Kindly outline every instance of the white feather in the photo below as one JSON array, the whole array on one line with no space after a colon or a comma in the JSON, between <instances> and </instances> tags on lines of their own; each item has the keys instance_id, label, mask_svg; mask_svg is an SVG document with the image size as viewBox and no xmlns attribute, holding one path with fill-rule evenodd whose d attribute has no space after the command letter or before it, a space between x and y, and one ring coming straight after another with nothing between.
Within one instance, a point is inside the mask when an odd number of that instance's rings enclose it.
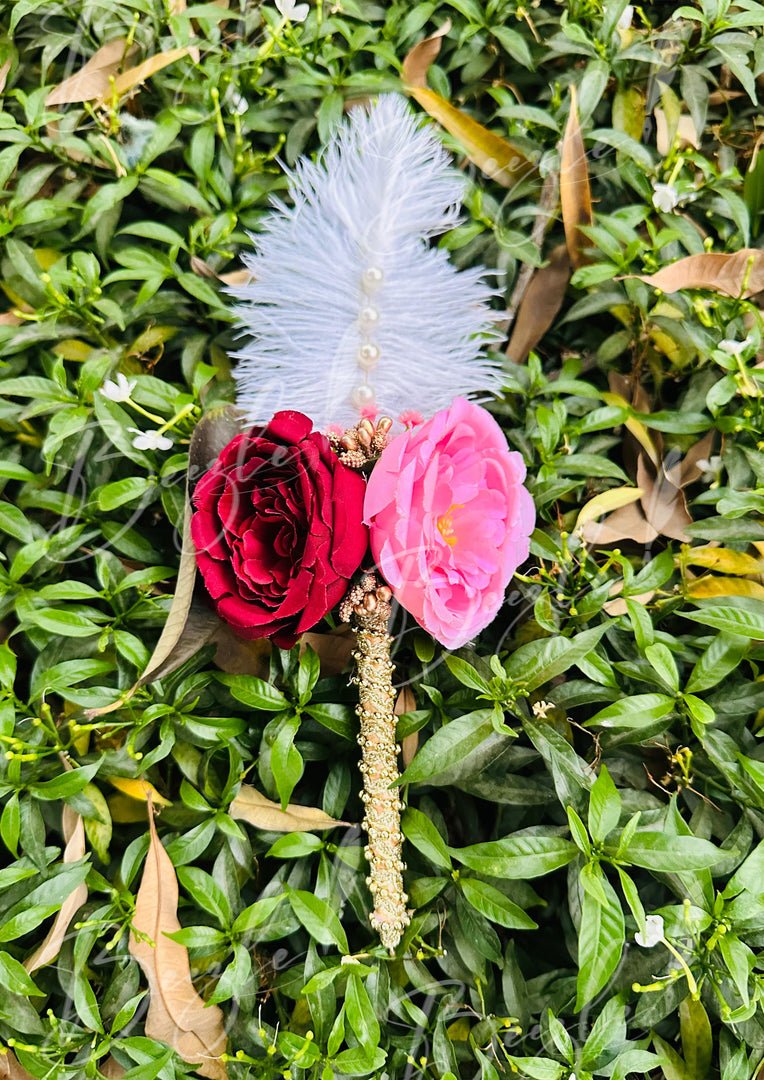
<instances>
[{"instance_id":1,"label":"white feather","mask_svg":"<svg viewBox=\"0 0 764 1080\"><path fill-rule=\"evenodd\" d=\"M435 135L421 126L402 96L385 94L368 112L356 107L316 164L302 158L290 176L291 207L277 202L261 233L252 237L257 253L243 256L253 282L231 291L238 300L239 330L248 339L237 355L238 405L250 421L266 423L279 408L305 412L321 430L332 422L346 428L358 422L363 397L372 396L378 412L395 418L404 410L415 410L427 417L450 405L455 396L489 391L500 386L495 365L479 353L493 336L488 302L493 291L484 281L482 268L458 271L450 264L446 251L428 246L426 240L457 225L464 182ZM366 343L380 350L375 366L367 372L359 364L359 350ZM382 270L382 281L375 290L363 274L370 267ZM362 312L371 306L379 313L376 323L362 320Z\"/></svg>"}]
</instances>

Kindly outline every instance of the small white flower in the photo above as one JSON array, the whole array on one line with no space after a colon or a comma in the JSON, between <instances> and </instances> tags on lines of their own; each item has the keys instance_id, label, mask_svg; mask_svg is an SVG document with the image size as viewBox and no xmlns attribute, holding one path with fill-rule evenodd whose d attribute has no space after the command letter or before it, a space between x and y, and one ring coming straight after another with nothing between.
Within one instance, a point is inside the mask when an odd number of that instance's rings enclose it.
<instances>
[{"instance_id":1,"label":"small white flower","mask_svg":"<svg viewBox=\"0 0 764 1080\"><path fill-rule=\"evenodd\" d=\"M718 343L717 349L729 355L739 356L747 349L750 344L750 339L746 338L743 342L732 339L724 339Z\"/></svg>"},{"instance_id":2,"label":"small white flower","mask_svg":"<svg viewBox=\"0 0 764 1080\"><path fill-rule=\"evenodd\" d=\"M638 931L635 935L635 940L637 944L644 948L652 948L662 940L664 935L664 921L662 917L658 915L648 915L646 918L646 932L644 936Z\"/></svg>"},{"instance_id":3,"label":"small white flower","mask_svg":"<svg viewBox=\"0 0 764 1080\"><path fill-rule=\"evenodd\" d=\"M633 18L634 6L629 4L625 8L617 23L617 30L628 30L631 26ZM573 1076L570 1080L574 1080Z\"/></svg>"},{"instance_id":4,"label":"small white flower","mask_svg":"<svg viewBox=\"0 0 764 1080\"><path fill-rule=\"evenodd\" d=\"M702 474L701 478L703 482L709 483L718 481L722 469L723 463L722 459L720 455L714 455L708 459L699 459L696 464L698 469L702 470Z\"/></svg>"},{"instance_id":5,"label":"small white flower","mask_svg":"<svg viewBox=\"0 0 764 1080\"><path fill-rule=\"evenodd\" d=\"M342 955L340 962L341 966L350 965L360 965L360 961L355 957L351 955Z\"/></svg>"},{"instance_id":6,"label":"small white flower","mask_svg":"<svg viewBox=\"0 0 764 1080\"><path fill-rule=\"evenodd\" d=\"M307 17L309 13L309 4L305 3L296 3L296 0L275 0L276 7L284 19L293 22L303 22Z\"/></svg>"},{"instance_id":7,"label":"small white flower","mask_svg":"<svg viewBox=\"0 0 764 1080\"><path fill-rule=\"evenodd\" d=\"M674 186L667 184L658 183L654 184L653 203L654 207L661 212L670 213L676 208L679 203L679 194Z\"/></svg>"},{"instance_id":8,"label":"small white flower","mask_svg":"<svg viewBox=\"0 0 764 1080\"><path fill-rule=\"evenodd\" d=\"M249 105L248 101L240 93L234 92L231 96L229 102L229 107L231 111L237 115L242 115L247 112Z\"/></svg>"},{"instance_id":9,"label":"small white flower","mask_svg":"<svg viewBox=\"0 0 764 1080\"><path fill-rule=\"evenodd\" d=\"M151 430L143 432L136 428L127 429L132 432L136 432L136 436L133 440L132 444L134 448L141 450L170 450L174 444L172 439L158 430Z\"/></svg>"},{"instance_id":10,"label":"small white flower","mask_svg":"<svg viewBox=\"0 0 764 1080\"><path fill-rule=\"evenodd\" d=\"M100 389L100 393L109 400L116 403L128 402L136 385L136 380L128 380L122 372L116 374L116 381L106 379Z\"/></svg>"}]
</instances>

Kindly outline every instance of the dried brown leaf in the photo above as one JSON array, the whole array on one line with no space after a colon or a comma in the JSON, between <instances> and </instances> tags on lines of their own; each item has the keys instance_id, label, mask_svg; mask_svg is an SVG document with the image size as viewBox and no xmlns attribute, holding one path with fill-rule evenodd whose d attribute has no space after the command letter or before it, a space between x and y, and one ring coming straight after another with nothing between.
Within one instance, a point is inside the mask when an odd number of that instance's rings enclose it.
<instances>
[{"instance_id":1,"label":"dried brown leaf","mask_svg":"<svg viewBox=\"0 0 764 1080\"><path fill-rule=\"evenodd\" d=\"M8 75L11 69L13 61L13 57L9 57L0 67L0 93L4 90Z\"/></svg>"},{"instance_id":2,"label":"dried brown leaf","mask_svg":"<svg viewBox=\"0 0 764 1080\"><path fill-rule=\"evenodd\" d=\"M0 325L19 326L25 321L12 311L8 311L0 314Z\"/></svg>"},{"instance_id":3,"label":"dried brown leaf","mask_svg":"<svg viewBox=\"0 0 764 1080\"><path fill-rule=\"evenodd\" d=\"M622 591L624 583L623 580L616 581L610 590L610 595L614 598L604 603L603 608L607 613L614 617L627 614L628 610L625 599L619 595ZM652 599L655 594L655 590L651 590L645 593L632 595L628 598L645 606Z\"/></svg>"},{"instance_id":4,"label":"dried brown leaf","mask_svg":"<svg viewBox=\"0 0 764 1080\"><path fill-rule=\"evenodd\" d=\"M711 455L715 433L715 429L711 429L701 440L693 444L678 463L665 471L668 478L677 486L683 488L698 479L702 474L703 470L698 463L703 460L708 460Z\"/></svg>"},{"instance_id":5,"label":"dried brown leaf","mask_svg":"<svg viewBox=\"0 0 764 1080\"><path fill-rule=\"evenodd\" d=\"M91 57L83 67L52 90L47 97L45 103L47 107L71 103L80 103L102 98L108 95L110 88L110 78L115 77L120 70L137 52L137 46L129 44L125 38L119 38L105 44Z\"/></svg>"},{"instance_id":6,"label":"dried brown leaf","mask_svg":"<svg viewBox=\"0 0 764 1080\"><path fill-rule=\"evenodd\" d=\"M218 646L213 661L221 670L229 674L242 674L251 675L261 678L267 678L270 666L271 642L267 639L246 640L240 637L223 620L218 620L219 624L211 639Z\"/></svg>"},{"instance_id":7,"label":"dried brown leaf","mask_svg":"<svg viewBox=\"0 0 764 1080\"><path fill-rule=\"evenodd\" d=\"M205 1004L193 985L187 948L166 936L182 929L177 916L178 885L174 867L157 834L150 800L148 801L150 844L136 901L129 942L129 952L140 964L149 986L149 1007L145 1022L145 1035L169 1044L186 1062L199 1064L198 1072L211 1080L227 1080L226 1065L220 1059L226 1048L226 1036L223 1024L223 1014L218 1006Z\"/></svg>"},{"instance_id":8,"label":"dried brown leaf","mask_svg":"<svg viewBox=\"0 0 764 1080\"><path fill-rule=\"evenodd\" d=\"M516 363L523 363L551 326L562 305L571 270L570 259L566 245L560 244L550 252L548 264L534 272L519 308L517 316L506 352L509 358Z\"/></svg>"},{"instance_id":9,"label":"dried brown leaf","mask_svg":"<svg viewBox=\"0 0 764 1080\"><path fill-rule=\"evenodd\" d=\"M397 697L393 713L397 716L416 710L416 701L411 687L407 685L401 688ZM419 743L419 732L413 732L401 741L401 756L404 769L411 763L417 751Z\"/></svg>"},{"instance_id":10,"label":"dried brown leaf","mask_svg":"<svg viewBox=\"0 0 764 1080\"><path fill-rule=\"evenodd\" d=\"M217 275L219 280L223 283L229 286L239 286L248 284L254 279L254 275L247 269L243 269L225 273L221 275Z\"/></svg>"},{"instance_id":11,"label":"dried brown leaf","mask_svg":"<svg viewBox=\"0 0 764 1080\"><path fill-rule=\"evenodd\" d=\"M571 96L569 115L562 142L560 177L560 197L567 248L571 263L577 268L585 262L583 251L589 242L579 227L593 224L592 202L586 153L579 123L576 90L572 83L569 91Z\"/></svg>"},{"instance_id":12,"label":"dried brown leaf","mask_svg":"<svg viewBox=\"0 0 764 1080\"><path fill-rule=\"evenodd\" d=\"M38 948L24 961L24 967L30 974L39 968L55 960L60 951L72 919L79 908L87 901L88 893L87 885L83 882L78 885L61 906L47 935ZM64 803L62 810L62 830L66 843L63 855L63 863L76 862L85 855L85 833L83 819L70 807ZM70 764L64 767L71 769Z\"/></svg>"},{"instance_id":13,"label":"dried brown leaf","mask_svg":"<svg viewBox=\"0 0 764 1080\"><path fill-rule=\"evenodd\" d=\"M670 293L683 289L707 289L721 292L734 297L748 298L764 289L764 250L754 249L742 249L732 254L712 253L691 255L672 263L651 275L630 275L666 293Z\"/></svg>"},{"instance_id":14,"label":"dried brown leaf","mask_svg":"<svg viewBox=\"0 0 764 1080\"><path fill-rule=\"evenodd\" d=\"M691 117L685 114L678 117L675 129L672 133L668 119L664 110L659 107L654 110L653 114L656 124L656 148L661 156L667 156L671 150L675 140L678 136L678 148L683 149L690 146L696 149L700 148L700 142L695 125Z\"/></svg>"},{"instance_id":15,"label":"dried brown leaf","mask_svg":"<svg viewBox=\"0 0 764 1080\"><path fill-rule=\"evenodd\" d=\"M344 625L326 634L310 632L303 634L301 641L301 648L305 645L310 645L318 655L320 661L322 677L341 673L350 662L356 643L355 635L348 625Z\"/></svg>"},{"instance_id":16,"label":"dried brown leaf","mask_svg":"<svg viewBox=\"0 0 764 1080\"><path fill-rule=\"evenodd\" d=\"M111 99L112 94L119 98L138 88L144 81L159 71L173 63L190 52L190 48L186 46L155 54L136 66L128 69L114 79L113 88L110 83L105 90L98 98L98 105L104 105Z\"/></svg>"},{"instance_id":17,"label":"dried brown leaf","mask_svg":"<svg viewBox=\"0 0 764 1080\"><path fill-rule=\"evenodd\" d=\"M661 466L654 479L643 458L640 456L637 463L637 484L643 491L640 501L645 516L657 533L684 542L689 542L689 538L683 529L693 523L682 491L671 482Z\"/></svg>"},{"instance_id":18,"label":"dried brown leaf","mask_svg":"<svg viewBox=\"0 0 764 1080\"><path fill-rule=\"evenodd\" d=\"M103 1065L99 1065L99 1071L102 1077L106 1078L106 1080L120 1080L125 1075L126 1069L121 1065L117 1061L111 1054L106 1060Z\"/></svg>"},{"instance_id":19,"label":"dried brown leaf","mask_svg":"<svg viewBox=\"0 0 764 1080\"><path fill-rule=\"evenodd\" d=\"M290 803L283 812L280 805L268 799L250 785L242 785L237 795L228 808L232 817L266 831L288 832L322 830L350 824L347 822L334 819L317 808Z\"/></svg>"},{"instance_id":20,"label":"dried brown leaf","mask_svg":"<svg viewBox=\"0 0 764 1080\"><path fill-rule=\"evenodd\" d=\"M415 88L426 87L426 80L428 68L432 64L439 54L441 46L441 39L450 31L452 24L448 18L445 23L433 34L419 42L409 51L402 64L403 76L408 87Z\"/></svg>"},{"instance_id":21,"label":"dried brown leaf","mask_svg":"<svg viewBox=\"0 0 764 1080\"><path fill-rule=\"evenodd\" d=\"M14 1054L9 1048L4 1047L0 1047L0 1080L34 1080L30 1073L21 1066Z\"/></svg>"},{"instance_id":22,"label":"dried brown leaf","mask_svg":"<svg viewBox=\"0 0 764 1080\"><path fill-rule=\"evenodd\" d=\"M647 520L640 506L635 502L616 511L599 523L591 521L585 524L582 533L584 539L587 543L605 545L624 540L630 540L638 544L645 545L653 542L658 536L658 532Z\"/></svg>"}]
</instances>

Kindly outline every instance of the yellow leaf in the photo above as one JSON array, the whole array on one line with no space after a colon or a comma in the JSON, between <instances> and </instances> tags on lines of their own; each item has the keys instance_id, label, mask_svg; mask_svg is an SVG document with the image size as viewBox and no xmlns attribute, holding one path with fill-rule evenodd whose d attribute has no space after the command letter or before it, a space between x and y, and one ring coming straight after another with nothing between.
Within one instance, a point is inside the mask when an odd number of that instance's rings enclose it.
<instances>
[{"instance_id":1,"label":"yellow leaf","mask_svg":"<svg viewBox=\"0 0 764 1080\"><path fill-rule=\"evenodd\" d=\"M85 361L93 350L93 346L77 339L67 339L55 344L51 347L53 352L64 359L76 362L81 362Z\"/></svg>"},{"instance_id":2,"label":"yellow leaf","mask_svg":"<svg viewBox=\"0 0 764 1080\"><path fill-rule=\"evenodd\" d=\"M197 992L191 979L188 949L167 936L182 929L177 916L178 884L173 865L158 837L153 818L153 808L148 801L150 844L136 901L129 941L129 952L138 961L149 984L149 1006L145 1021L145 1036L168 1043L187 1063L199 1063L198 1074L213 1080L227 1080L227 1069L221 1057L227 1048L222 1012L217 1005L207 1005Z\"/></svg>"},{"instance_id":3,"label":"yellow leaf","mask_svg":"<svg viewBox=\"0 0 764 1080\"><path fill-rule=\"evenodd\" d=\"M142 778L131 779L133 778L109 777L109 782L119 791L135 800L147 801L150 796L157 805L168 806L172 803L162 796L150 782Z\"/></svg>"},{"instance_id":4,"label":"yellow leaf","mask_svg":"<svg viewBox=\"0 0 764 1080\"><path fill-rule=\"evenodd\" d=\"M586 154L578 118L578 111L575 85L570 85L570 109L562 143L560 173L560 201L568 255L573 266L578 268L584 261L583 251L589 241L580 230L580 225L591 226L593 222L592 202Z\"/></svg>"},{"instance_id":5,"label":"yellow leaf","mask_svg":"<svg viewBox=\"0 0 764 1080\"><path fill-rule=\"evenodd\" d=\"M280 805L268 799L253 787L242 784L238 794L229 807L229 812L232 817L266 831L297 832L328 829L350 823L332 818L319 809L290 803L285 811L281 811Z\"/></svg>"},{"instance_id":6,"label":"yellow leaf","mask_svg":"<svg viewBox=\"0 0 764 1080\"><path fill-rule=\"evenodd\" d=\"M40 945L24 963L25 970L30 973L52 962L58 956L68 931L72 919L79 908L87 901L88 893L87 885L82 881L67 898L57 913L52 926ZM63 858L64 863L76 862L85 855L85 832L82 818L65 803L62 809L62 829L66 843ZM15 1076L12 1072L7 1075Z\"/></svg>"},{"instance_id":7,"label":"yellow leaf","mask_svg":"<svg viewBox=\"0 0 764 1080\"><path fill-rule=\"evenodd\" d=\"M625 426L643 447L653 463L657 466L660 461L658 452L645 426L633 416L625 420ZM604 392L601 395L606 404L621 408L630 409L631 407L624 397L618 393Z\"/></svg>"},{"instance_id":8,"label":"yellow leaf","mask_svg":"<svg viewBox=\"0 0 764 1080\"><path fill-rule=\"evenodd\" d=\"M677 565L683 562L689 564L715 570L725 574L741 575L760 574L764 569L764 561L734 550L703 546L688 549L682 552L676 559Z\"/></svg>"},{"instance_id":9,"label":"yellow leaf","mask_svg":"<svg viewBox=\"0 0 764 1080\"><path fill-rule=\"evenodd\" d=\"M123 96L138 86L154 74L189 53L189 47L182 47L155 54L136 66L128 69L114 79L113 88L110 83L105 91L99 95L98 106L104 106L111 98L113 94L118 98Z\"/></svg>"},{"instance_id":10,"label":"yellow leaf","mask_svg":"<svg viewBox=\"0 0 764 1080\"><path fill-rule=\"evenodd\" d=\"M641 488L624 486L610 489L595 496L584 505L578 515L574 531L578 531L588 522L596 520L603 515L619 508L630 504L638 500L643 493Z\"/></svg>"},{"instance_id":11,"label":"yellow leaf","mask_svg":"<svg viewBox=\"0 0 764 1080\"><path fill-rule=\"evenodd\" d=\"M461 1017L448 1026L447 1032L451 1041L467 1041L469 1037L471 1026L469 1020L465 1017Z\"/></svg>"},{"instance_id":12,"label":"yellow leaf","mask_svg":"<svg viewBox=\"0 0 764 1080\"><path fill-rule=\"evenodd\" d=\"M502 186L512 188L524 177L535 170L535 165L520 151L451 104L435 92L425 87L407 87L409 92L426 111L457 139L475 165Z\"/></svg>"},{"instance_id":13,"label":"yellow leaf","mask_svg":"<svg viewBox=\"0 0 764 1080\"><path fill-rule=\"evenodd\" d=\"M746 579L708 576L691 582L687 586L687 594L695 599L734 595L752 597L764 601L764 585Z\"/></svg>"},{"instance_id":14,"label":"yellow leaf","mask_svg":"<svg viewBox=\"0 0 764 1080\"><path fill-rule=\"evenodd\" d=\"M84 823L85 831L91 846L103 863L108 863L109 859L108 849L112 834L112 821L107 802L104 796L96 785L90 783L83 789L83 793L93 804L100 817L84 817Z\"/></svg>"},{"instance_id":15,"label":"yellow leaf","mask_svg":"<svg viewBox=\"0 0 764 1080\"><path fill-rule=\"evenodd\" d=\"M112 822L119 824L130 824L143 821L145 816L145 811L142 803L125 795L118 794L109 796L107 800L107 805Z\"/></svg>"}]
</instances>

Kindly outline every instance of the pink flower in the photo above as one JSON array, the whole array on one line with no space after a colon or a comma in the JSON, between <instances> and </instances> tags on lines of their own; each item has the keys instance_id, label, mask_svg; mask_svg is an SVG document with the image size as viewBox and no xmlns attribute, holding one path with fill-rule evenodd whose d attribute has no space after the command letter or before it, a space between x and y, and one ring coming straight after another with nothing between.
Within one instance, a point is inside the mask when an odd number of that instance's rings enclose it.
<instances>
[{"instance_id":1,"label":"pink flower","mask_svg":"<svg viewBox=\"0 0 764 1080\"><path fill-rule=\"evenodd\" d=\"M535 516L533 501L522 483L526 470L520 454L509 450L501 428L486 410L462 398L456 398L451 407L436 414L432 419L396 437L383 452L368 481L364 504L364 520L370 527L371 548L378 567L401 603L433 637L452 650L462 646L493 621L502 603L505 589L517 566L527 557Z\"/></svg>"}]
</instances>

